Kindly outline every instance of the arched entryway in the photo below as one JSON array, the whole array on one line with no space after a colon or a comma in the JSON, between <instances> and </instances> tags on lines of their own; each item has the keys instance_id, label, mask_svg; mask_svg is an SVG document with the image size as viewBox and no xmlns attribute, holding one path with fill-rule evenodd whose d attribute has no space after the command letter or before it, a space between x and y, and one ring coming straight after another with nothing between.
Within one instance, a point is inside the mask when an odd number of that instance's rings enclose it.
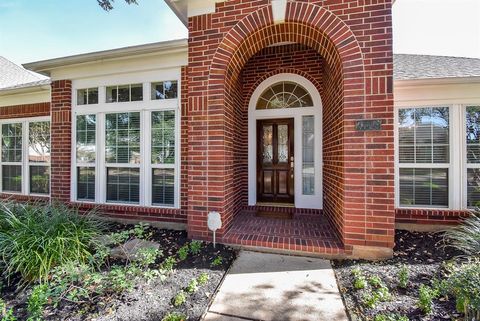
<instances>
[{"instance_id":1,"label":"arched entryway","mask_svg":"<svg viewBox=\"0 0 480 321\"><path fill-rule=\"evenodd\" d=\"M258 85L250 98L248 112L248 206L262 205L285 206L293 205L297 208L322 209L322 103L320 94L314 84L301 75L290 73L281 73L268 78Z\"/></svg>"},{"instance_id":2,"label":"arched entryway","mask_svg":"<svg viewBox=\"0 0 480 321\"><path fill-rule=\"evenodd\" d=\"M341 18L324 7L310 2L288 1L286 5L285 20L280 23L273 21L271 3L258 3L258 9L250 11L228 26L224 25L226 31L212 50L203 38L190 42L189 47L192 61L202 52L205 56L205 61L196 61L190 65L197 72L189 76L189 144L198 148L189 153L188 162L193 174L189 174L188 187L194 192L188 195L189 236L208 239L210 235L205 223L209 211L216 211L221 214L224 225L217 233L220 237L225 236L233 221L253 200L249 195L249 158L251 146L248 136L250 90L252 86L246 84L245 67L257 53L280 47L300 45L322 57L321 74L309 75L310 70L289 66L281 66L276 70L265 70L262 65L257 66L259 83L273 75L284 73L291 68L293 74L312 77L318 83L316 92L321 94L322 139L322 193L308 209L315 213L318 208L322 208L324 217L328 218L330 232L337 236L345 253L352 253L355 246L371 246L391 248L393 244L394 210L392 201L389 193L393 193L393 179L389 176L394 164L388 158L384 161L375 154L383 145L374 143L383 139L388 143L393 132L390 122L384 131L377 133L358 132L355 128L357 120L377 117L379 108L384 108L387 121L391 121L392 108L390 98L374 97L379 83L391 76L383 75L385 79L377 80L376 75L365 67L366 58L361 43L355 34ZM191 28L215 25L216 21L199 19L192 21ZM322 246L314 251L332 254L332 248ZM298 59L292 52L291 62ZM296 244L287 247L296 251Z\"/></svg>"}]
</instances>

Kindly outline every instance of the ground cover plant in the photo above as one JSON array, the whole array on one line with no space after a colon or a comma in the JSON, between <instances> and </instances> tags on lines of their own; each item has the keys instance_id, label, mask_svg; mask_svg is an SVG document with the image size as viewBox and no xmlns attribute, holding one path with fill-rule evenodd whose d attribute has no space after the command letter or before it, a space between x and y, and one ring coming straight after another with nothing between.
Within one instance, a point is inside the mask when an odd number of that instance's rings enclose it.
<instances>
[{"instance_id":1,"label":"ground cover plant","mask_svg":"<svg viewBox=\"0 0 480 321\"><path fill-rule=\"evenodd\" d=\"M23 229L19 235L27 240L34 240L27 227L37 234L38 241L33 242L32 249L7 251L6 245L0 245L1 264L5 267L0 286L0 321L26 320L30 321L51 320L184 320L197 320L201 317L226 270L234 258L236 252L219 244L215 249L211 244L188 240L186 232L156 229L145 224L129 225L101 223L91 215L79 216L77 212L61 205L25 205L9 204L2 207L0 241L15 247L16 237L10 232L13 226ZM23 251L38 256L41 263L37 269L18 258ZM32 219L39 214L38 224Z\"/></svg>"},{"instance_id":2,"label":"ground cover plant","mask_svg":"<svg viewBox=\"0 0 480 321\"><path fill-rule=\"evenodd\" d=\"M392 259L374 262L355 260L333 261L334 268L347 309L352 318L358 320L389 321L424 320L464 320L469 321L480 320L480 219L477 214L466 220L464 224L446 232L436 233L421 233L401 231L396 231L394 254Z\"/></svg>"}]
</instances>

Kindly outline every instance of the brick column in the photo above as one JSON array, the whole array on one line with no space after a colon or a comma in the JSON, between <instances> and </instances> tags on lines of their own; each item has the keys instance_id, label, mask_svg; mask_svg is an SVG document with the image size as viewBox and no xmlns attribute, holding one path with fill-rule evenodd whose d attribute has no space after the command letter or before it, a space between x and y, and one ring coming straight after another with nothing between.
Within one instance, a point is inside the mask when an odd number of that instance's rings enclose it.
<instances>
[{"instance_id":1,"label":"brick column","mask_svg":"<svg viewBox=\"0 0 480 321\"><path fill-rule=\"evenodd\" d=\"M66 202L70 202L71 163L71 132L72 126L71 113L72 93L70 80L59 80L52 82L51 103L51 199Z\"/></svg>"}]
</instances>

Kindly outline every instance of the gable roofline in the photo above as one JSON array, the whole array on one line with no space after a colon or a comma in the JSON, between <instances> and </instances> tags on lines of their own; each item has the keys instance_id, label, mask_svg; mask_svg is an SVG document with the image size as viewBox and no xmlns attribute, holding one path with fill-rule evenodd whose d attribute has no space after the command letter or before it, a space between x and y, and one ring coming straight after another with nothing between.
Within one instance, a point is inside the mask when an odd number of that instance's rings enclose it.
<instances>
[{"instance_id":1,"label":"gable roofline","mask_svg":"<svg viewBox=\"0 0 480 321\"><path fill-rule=\"evenodd\" d=\"M58 68L85 63L124 58L134 56L153 54L165 54L188 51L188 43L187 39L179 39L177 40L172 40L125 47L101 51L81 54L57 58L23 64L23 67L30 70L44 74L49 75L51 70Z\"/></svg>"}]
</instances>

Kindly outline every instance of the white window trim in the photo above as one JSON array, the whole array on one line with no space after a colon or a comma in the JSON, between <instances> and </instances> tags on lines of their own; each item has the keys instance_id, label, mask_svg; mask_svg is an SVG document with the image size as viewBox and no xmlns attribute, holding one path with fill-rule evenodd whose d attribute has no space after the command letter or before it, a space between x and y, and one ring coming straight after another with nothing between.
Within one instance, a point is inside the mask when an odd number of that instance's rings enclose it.
<instances>
[{"instance_id":1,"label":"white window trim","mask_svg":"<svg viewBox=\"0 0 480 321\"><path fill-rule=\"evenodd\" d=\"M7 195L22 195L42 197L49 197L51 193L51 171L50 173L49 184L50 190L48 194L30 193L30 165L47 166L51 169L51 163L39 162L29 162L29 123L49 121L51 126L51 120L50 116L43 116L39 117L16 118L1 120L0 123L0 144L2 140L2 133L1 126L4 124L22 123L22 162L2 162L0 157L0 193ZM22 181L21 192L3 191L3 165L14 165L21 166L22 172ZM51 150L49 155L52 155ZM50 134L51 132L51 127L50 128ZM50 139L51 141L51 134Z\"/></svg>"},{"instance_id":2,"label":"white window trim","mask_svg":"<svg viewBox=\"0 0 480 321\"><path fill-rule=\"evenodd\" d=\"M180 209L181 157L181 71L177 70L159 74L150 72L137 74L133 77L126 75L122 77L108 78L101 80L84 80L72 83L72 143L71 184L71 201L78 203L92 203L105 205L175 209ZM141 133L140 140L140 164L120 164L120 167L130 167L140 168L140 180L139 203L111 202L106 202L106 167L115 167L115 164L105 164L105 113L125 113L127 112L141 112L140 129ZM77 178L76 147L76 115L96 114L96 145L97 151L95 165L95 201L77 200ZM151 111L175 111L175 164L151 164L151 157L149 153L151 149ZM151 193L151 174L152 168L174 168L174 206L152 204ZM124 83L135 84L143 83L143 101L120 102L106 103L106 87ZM177 99L151 100L151 84L157 82L163 82L173 80L177 81ZM98 87L99 93L99 103L94 105L76 105L76 90L84 87Z\"/></svg>"},{"instance_id":3,"label":"white window trim","mask_svg":"<svg viewBox=\"0 0 480 321\"><path fill-rule=\"evenodd\" d=\"M320 95L315 86L308 79L296 74L286 73L282 73L273 76L263 81L255 90L250 99L248 113L248 204L253 207L257 202L257 140L256 121L260 119L290 118L294 118L294 178L295 208L301 208L322 209L323 205L323 190L322 179L323 171L322 146L323 142L322 133L322 103ZM295 82L305 88L312 98L314 107L301 107L278 109L267 109L257 110L256 105L259 98L266 88L274 84L283 81ZM313 195L303 195L302 182L302 168L303 164L302 147L302 116L315 116L314 125L315 134L314 132L315 149L314 153L315 171L315 191Z\"/></svg>"},{"instance_id":4,"label":"white window trim","mask_svg":"<svg viewBox=\"0 0 480 321\"><path fill-rule=\"evenodd\" d=\"M418 102L413 104L404 103L400 106L395 106L394 124L395 152L395 207L399 209L406 209L413 210L417 209L440 210L468 210L467 203L467 168L480 168L480 164L467 164L465 131L466 127L466 108L470 106L480 106L479 102L466 103L460 104L440 104L437 102L430 104L424 102L420 104ZM424 107L449 107L450 113L450 128L449 132L450 138L450 152L449 181L448 185L449 191L449 207L418 206L400 206L400 182L399 171L400 167L399 158L399 143L398 120L398 110L412 108L421 108ZM416 164L412 166L402 164L401 167L434 168L444 168L444 165L435 166L439 164Z\"/></svg>"}]
</instances>

